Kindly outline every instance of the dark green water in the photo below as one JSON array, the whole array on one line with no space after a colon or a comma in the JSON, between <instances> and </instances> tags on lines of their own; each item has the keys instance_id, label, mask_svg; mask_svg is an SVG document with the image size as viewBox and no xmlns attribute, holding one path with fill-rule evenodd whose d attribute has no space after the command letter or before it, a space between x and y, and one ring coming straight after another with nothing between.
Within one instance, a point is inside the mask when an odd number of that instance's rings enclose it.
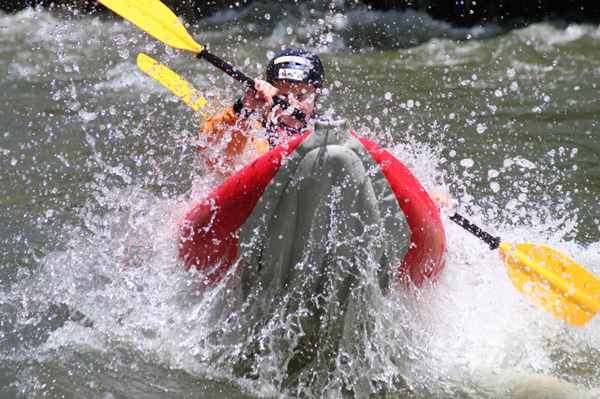
<instances>
[{"instance_id":1,"label":"dark green water","mask_svg":"<svg viewBox=\"0 0 600 399\"><path fill-rule=\"evenodd\" d=\"M0 358L0 397L290 397L501 398L524 387L551 392L550 386L561 381L558 397L600 396L600 323L597 318L584 327L569 326L534 307L510 285L497 254L445 218L449 263L439 282L414 298L399 294L378 298L366 307L375 320L359 351L349 349L339 367L313 370L320 377L290 384L282 375L278 350L254 360L252 372L244 371L243 355L261 340L242 333L234 318L226 316L231 294L225 287L200 295L196 278L177 269L178 223L193 204L218 185L218 178L205 174L195 147L195 134L202 119L136 68L135 57L142 51L167 64L195 85L218 111L240 95L242 88L187 53L170 49L120 20L32 11L0 16ZM344 12L261 5L243 14L223 14L190 29L196 40L253 76L261 76L271 51L285 45L306 44L321 55L327 67L329 92L319 110L348 118L354 130L381 143L409 167L426 187L447 190L461 212L503 239L551 245L600 277L600 154L598 85L600 81L600 27L589 25L537 24L507 33L496 27L460 30L412 13ZM87 322L80 319L61 302L87 315ZM247 341L231 339L239 332ZM261 334L278 334L276 327Z\"/></svg>"}]
</instances>

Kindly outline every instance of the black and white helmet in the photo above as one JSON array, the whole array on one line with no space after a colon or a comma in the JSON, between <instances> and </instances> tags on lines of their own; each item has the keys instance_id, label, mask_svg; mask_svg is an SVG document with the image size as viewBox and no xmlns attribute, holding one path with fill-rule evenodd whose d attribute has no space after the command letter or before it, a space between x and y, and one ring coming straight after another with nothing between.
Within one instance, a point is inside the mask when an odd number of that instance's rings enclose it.
<instances>
[{"instance_id":1,"label":"black and white helmet","mask_svg":"<svg viewBox=\"0 0 600 399\"><path fill-rule=\"evenodd\" d=\"M266 73L266 81L272 84L276 81L308 83L317 88L323 88L325 77L323 65L319 57L308 51L298 48L290 48L278 52L269 62Z\"/></svg>"}]
</instances>

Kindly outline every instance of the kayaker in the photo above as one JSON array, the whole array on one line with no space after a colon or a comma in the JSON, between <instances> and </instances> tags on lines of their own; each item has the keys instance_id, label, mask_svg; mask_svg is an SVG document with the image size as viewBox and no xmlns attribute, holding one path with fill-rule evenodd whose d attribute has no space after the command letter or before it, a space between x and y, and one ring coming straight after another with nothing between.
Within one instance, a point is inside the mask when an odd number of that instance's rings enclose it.
<instances>
[{"instance_id":1,"label":"kayaker","mask_svg":"<svg viewBox=\"0 0 600 399\"><path fill-rule=\"evenodd\" d=\"M324 86L325 78L324 67L318 56L306 50L297 48L288 48L275 54L268 64L266 74L266 80L255 79L255 87L247 90L245 94L232 105L203 124L199 132L199 149L206 164L214 171L225 177L231 176L236 170L236 161L244 154L250 153L255 157L262 155L282 142L284 138L305 133L313 129L315 117L315 108ZM452 201L440 190L434 189L429 191L430 196L437 206L449 209L453 208ZM273 105L273 99L276 95L282 98L295 108L306 114L306 120L302 121L291 115L291 109L284 110L278 105Z\"/></svg>"},{"instance_id":2,"label":"kayaker","mask_svg":"<svg viewBox=\"0 0 600 399\"><path fill-rule=\"evenodd\" d=\"M258 157L281 143L283 138L296 134L303 134L313 129L315 107L324 85L325 77L323 65L319 57L308 51L297 48L289 48L276 53L267 66L266 80L255 79L255 88L248 89L245 94L232 105L220 113L206 121L200 129L198 147L208 167L227 178L235 172L235 161L244 153L250 152ZM278 105L273 105L273 98L276 94L307 116L304 122L291 115L292 109L283 109ZM261 116L256 114L262 112Z\"/></svg>"}]
</instances>

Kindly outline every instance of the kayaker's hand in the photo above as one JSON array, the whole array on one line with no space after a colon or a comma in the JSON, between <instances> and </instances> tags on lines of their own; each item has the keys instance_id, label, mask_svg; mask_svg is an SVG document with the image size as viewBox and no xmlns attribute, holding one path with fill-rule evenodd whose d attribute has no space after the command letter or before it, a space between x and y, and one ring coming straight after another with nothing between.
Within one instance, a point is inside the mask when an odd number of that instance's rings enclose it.
<instances>
[{"instance_id":1,"label":"kayaker's hand","mask_svg":"<svg viewBox=\"0 0 600 399\"><path fill-rule=\"evenodd\" d=\"M440 190L436 189L433 189L429 191L429 195L430 197L438 208L438 209L445 208L448 210L452 210L454 206L452 202L444 192Z\"/></svg>"},{"instance_id":2,"label":"kayaker's hand","mask_svg":"<svg viewBox=\"0 0 600 399\"><path fill-rule=\"evenodd\" d=\"M269 83L263 80L255 79L255 85L254 89L250 88L248 89L242 99L242 103L247 109L252 110L260 110L264 109L273 102L273 97L279 92L276 88Z\"/></svg>"}]
</instances>

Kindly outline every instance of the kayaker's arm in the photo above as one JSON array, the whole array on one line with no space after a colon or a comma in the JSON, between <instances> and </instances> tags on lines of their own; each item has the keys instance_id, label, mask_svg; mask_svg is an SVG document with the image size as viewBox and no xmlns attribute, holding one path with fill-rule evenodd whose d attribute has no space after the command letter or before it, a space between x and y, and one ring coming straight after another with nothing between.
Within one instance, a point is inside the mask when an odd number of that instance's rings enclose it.
<instances>
[{"instance_id":1,"label":"kayaker's arm","mask_svg":"<svg viewBox=\"0 0 600 399\"><path fill-rule=\"evenodd\" d=\"M428 194L434 203L438 208L438 209L445 208L449 210L452 210L454 206L450 198L442 191L438 189L431 189Z\"/></svg>"},{"instance_id":2,"label":"kayaker's arm","mask_svg":"<svg viewBox=\"0 0 600 399\"><path fill-rule=\"evenodd\" d=\"M230 106L220 113L204 122L198 134L198 149L202 156L207 166L212 170L225 176L231 175L234 171L226 166L232 165L237 158L243 153L249 144L253 144L253 150L260 156L269 149L267 141L257 139L256 129L248 122L247 118L249 114L239 99L236 103Z\"/></svg>"},{"instance_id":3,"label":"kayaker's arm","mask_svg":"<svg viewBox=\"0 0 600 399\"><path fill-rule=\"evenodd\" d=\"M269 83L263 80L255 79L255 87L247 90L245 94L238 102L240 106L251 112L265 109L269 107L273 104L273 99L278 93L278 89Z\"/></svg>"}]
</instances>

